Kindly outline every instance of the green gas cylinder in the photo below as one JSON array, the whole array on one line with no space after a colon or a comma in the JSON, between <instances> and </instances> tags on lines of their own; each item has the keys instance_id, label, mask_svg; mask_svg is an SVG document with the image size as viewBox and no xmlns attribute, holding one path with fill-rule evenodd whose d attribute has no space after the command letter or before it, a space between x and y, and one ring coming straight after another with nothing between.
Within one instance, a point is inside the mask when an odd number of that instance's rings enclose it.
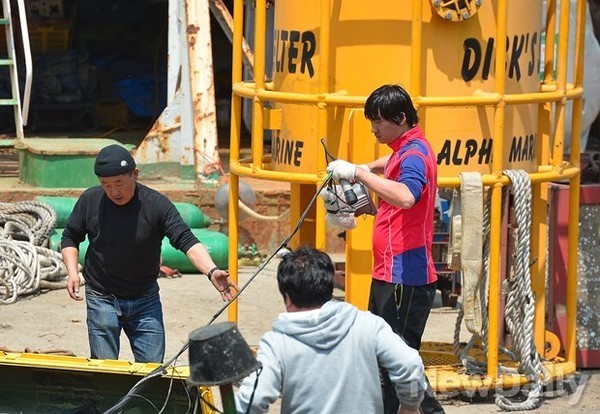
<instances>
[{"instance_id":1,"label":"green gas cylinder","mask_svg":"<svg viewBox=\"0 0 600 414\"><path fill-rule=\"evenodd\" d=\"M46 203L56 211L57 215L57 219L56 228L64 228L67 220L71 213L77 200L77 197L45 196L36 196L34 200L40 202ZM191 228L205 228L211 225L211 219L207 216L194 204L181 202L175 202L173 203L180 214L184 222Z\"/></svg>"},{"instance_id":2,"label":"green gas cylinder","mask_svg":"<svg viewBox=\"0 0 600 414\"><path fill-rule=\"evenodd\" d=\"M200 208L195 205L190 203L178 202L174 202L175 207L179 212L182 217L183 221L192 229L201 228L206 228L212 224L212 220L201 211Z\"/></svg>"},{"instance_id":3,"label":"green gas cylinder","mask_svg":"<svg viewBox=\"0 0 600 414\"><path fill-rule=\"evenodd\" d=\"M52 196L36 196L34 200L38 202L42 202L49 205L57 214L56 228L64 228L67 220L72 211L77 200L78 199L74 197Z\"/></svg>"},{"instance_id":4,"label":"green gas cylinder","mask_svg":"<svg viewBox=\"0 0 600 414\"><path fill-rule=\"evenodd\" d=\"M205 246L215 263L219 268L226 269L228 265L228 237L219 232L206 229L192 228L192 232L200 241ZM198 273L198 271L189 260L185 254L171 246L168 238L164 238L161 247L161 253L164 265L178 270L182 273ZM50 235L49 242L50 249L60 252L60 243L64 229L55 229L55 231ZM90 242L86 239L80 245L78 262L82 265Z\"/></svg>"},{"instance_id":5,"label":"green gas cylinder","mask_svg":"<svg viewBox=\"0 0 600 414\"><path fill-rule=\"evenodd\" d=\"M217 266L222 269L228 268L228 237L220 232L195 228L191 230L194 234L206 248ZM185 254L172 246L166 237L162 242L161 251L164 265L178 270L182 273L198 273L198 271L189 260Z\"/></svg>"},{"instance_id":6,"label":"green gas cylinder","mask_svg":"<svg viewBox=\"0 0 600 414\"><path fill-rule=\"evenodd\" d=\"M62 234L65 228L56 228L52 233L49 238L49 249L60 252L61 248L60 244L61 242ZM80 245L79 250L78 263L83 264L86 252L89 245L89 242L86 235L85 239Z\"/></svg>"}]
</instances>

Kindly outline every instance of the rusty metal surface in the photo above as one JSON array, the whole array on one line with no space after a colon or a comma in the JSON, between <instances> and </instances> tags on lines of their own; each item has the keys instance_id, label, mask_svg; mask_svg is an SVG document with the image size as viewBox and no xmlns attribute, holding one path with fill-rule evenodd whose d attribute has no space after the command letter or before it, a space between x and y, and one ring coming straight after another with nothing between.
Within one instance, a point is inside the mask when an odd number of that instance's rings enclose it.
<instances>
[{"instance_id":1,"label":"rusty metal surface","mask_svg":"<svg viewBox=\"0 0 600 414\"><path fill-rule=\"evenodd\" d=\"M0 148L0 177L17 177L19 168L18 163L18 154L16 149L12 148Z\"/></svg>"},{"instance_id":2,"label":"rusty metal surface","mask_svg":"<svg viewBox=\"0 0 600 414\"><path fill-rule=\"evenodd\" d=\"M210 11L207 3L187 0L184 9L169 9L169 21L175 23L182 21L188 22L186 26L170 25L169 34L169 77L180 79L180 83L169 84L168 104L135 152L136 161L140 164L176 163L184 167L193 167L193 175L202 182L215 184L215 174L211 173L214 165L221 166L217 146L217 130L212 57L212 44L210 32Z\"/></svg>"},{"instance_id":3,"label":"rusty metal surface","mask_svg":"<svg viewBox=\"0 0 600 414\"><path fill-rule=\"evenodd\" d=\"M193 110L193 153L196 176L201 183L216 183L216 174L206 174L205 169L213 164L221 165L217 145L217 130L214 88L211 33L210 28L210 12L208 3L186 0L187 44L189 51L189 66L192 104Z\"/></svg>"},{"instance_id":4,"label":"rusty metal surface","mask_svg":"<svg viewBox=\"0 0 600 414\"><path fill-rule=\"evenodd\" d=\"M135 152L136 161L141 165L150 163L171 162L175 162L184 165L193 165L193 153L184 149L189 141L191 144L191 139L187 139L183 133L182 122L182 113L184 109L181 104L182 94L177 94L163 111L143 140Z\"/></svg>"}]
</instances>

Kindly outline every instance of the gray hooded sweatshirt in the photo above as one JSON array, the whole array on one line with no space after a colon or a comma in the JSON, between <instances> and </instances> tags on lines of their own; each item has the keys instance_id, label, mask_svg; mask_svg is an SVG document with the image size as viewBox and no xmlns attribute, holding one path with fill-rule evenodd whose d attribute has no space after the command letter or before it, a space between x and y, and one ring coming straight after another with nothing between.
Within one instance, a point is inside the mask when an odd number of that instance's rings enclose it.
<instances>
[{"instance_id":1,"label":"gray hooded sweatshirt","mask_svg":"<svg viewBox=\"0 0 600 414\"><path fill-rule=\"evenodd\" d=\"M281 413L313 413L317 414L334 413L383 413L383 407L378 365L387 369L402 406L409 408L417 408L423 398L426 385L423 363L417 351L409 347L390 327L382 318L343 302L329 301L319 309L307 311L283 313L275 320L272 330L266 333L260 341L257 358L263 365L258 377L256 372L245 378L235 398L238 413L266 413L270 405L281 395ZM247 408L257 381L250 411Z\"/></svg>"}]
</instances>

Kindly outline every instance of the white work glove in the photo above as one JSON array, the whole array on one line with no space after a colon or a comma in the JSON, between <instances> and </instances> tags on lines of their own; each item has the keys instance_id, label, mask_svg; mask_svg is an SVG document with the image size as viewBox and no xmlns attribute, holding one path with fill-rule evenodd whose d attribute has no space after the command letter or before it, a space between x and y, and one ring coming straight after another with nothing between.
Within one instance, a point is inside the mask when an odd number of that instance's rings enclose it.
<instances>
[{"instance_id":1,"label":"white work glove","mask_svg":"<svg viewBox=\"0 0 600 414\"><path fill-rule=\"evenodd\" d=\"M354 180L355 176L356 169L356 165L344 160L339 160L339 159L329 163L326 169L329 172L333 172L333 178L336 180L343 179L350 180Z\"/></svg>"}]
</instances>

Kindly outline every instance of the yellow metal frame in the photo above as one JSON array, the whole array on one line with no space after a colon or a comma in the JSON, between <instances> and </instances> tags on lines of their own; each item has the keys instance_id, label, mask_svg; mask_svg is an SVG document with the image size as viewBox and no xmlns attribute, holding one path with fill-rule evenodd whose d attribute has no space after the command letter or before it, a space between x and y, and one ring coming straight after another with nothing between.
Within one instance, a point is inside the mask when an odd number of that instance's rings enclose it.
<instances>
[{"instance_id":1,"label":"yellow metal frame","mask_svg":"<svg viewBox=\"0 0 600 414\"><path fill-rule=\"evenodd\" d=\"M0 371L3 365L28 370L40 368L82 372L93 374L103 374L136 376L141 378L153 372L161 364L151 363L138 363L121 360L98 360L80 357L46 354L4 352L0 351ZM210 406L214 407L214 397L210 387L198 387L201 398L202 413L211 414L216 412ZM166 368L165 378L171 378L177 380L186 380L190 374L189 366L171 366Z\"/></svg>"},{"instance_id":2,"label":"yellow metal frame","mask_svg":"<svg viewBox=\"0 0 600 414\"><path fill-rule=\"evenodd\" d=\"M566 340L564 346L566 359L554 361L561 366L550 370L553 376L564 376L576 371L575 350L579 200L579 163L583 86L583 55L586 5L585 0L578 0L576 8L574 83L567 83L568 36L569 30L570 0L558 0L560 12L557 59L555 63L555 24L557 16L557 0L548 0L544 65L544 77L539 93L505 94L505 56L501 53L495 53L495 92L472 96L422 96L420 89L422 73L421 53L423 24L422 13L423 3L429 0L413 0L411 59L411 95L418 108L433 107L477 106L494 108L494 136L503 137L506 106L536 102L539 106L538 139L538 164L535 172L530 173L533 189L533 211L532 254L540 258L532 270L532 284L536 301L535 340L538 352L543 355L545 342L545 252L547 183L557 180L569 180L569 200L568 258L566 304L567 326ZM231 128L229 206L229 267L232 277L237 278L238 262L237 254L239 215L237 203L239 176L300 184L311 184L318 186L325 177L323 160L317 174L283 172L271 170L269 157L263 152L263 110L266 103L274 102L316 106L318 110L318 132L327 132L326 109L333 107L362 108L367 97L326 90L329 74L328 59L320 59L321 77L318 94L289 93L273 90L273 85L265 81L265 46L266 0L256 0L254 34L255 55L254 82L242 81L244 1L234 0L233 62L232 69L233 93L231 111ZM510 185L510 181L503 173L504 167L502 157L494 157L492 161L492 173L483 175L483 184L491 188L491 215L489 301L489 333L499 332L501 264L502 210L501 201L502 189ZM485 386L504 381L510 384L524 379L498 378L499 352L498 335L490 334L487 355L488 377L478 385ZM242 126L242 98L252 99L251 158L240 159L240 141ZM495 14L497 18L496 50L506 50L508 0L498 0ZM330 39L329 22L330 0L322 0L320 36L323 56L327 56ZM566 103L573 100L571 149L568 163L563 161ZM318 205L316 211L315 247L323 249L325 245L325 213L323 205ZM437 183L441 187L460 187L459 176L440 176ZM503 154L504 140L493 139L493 154ZM229 319L235 322L238 318L237 302L229 308ZM478 384L460 380L455 388L470 388ZM352 268L347 266L346 275L352 275Z\"/></svg>"}]
</instances>

